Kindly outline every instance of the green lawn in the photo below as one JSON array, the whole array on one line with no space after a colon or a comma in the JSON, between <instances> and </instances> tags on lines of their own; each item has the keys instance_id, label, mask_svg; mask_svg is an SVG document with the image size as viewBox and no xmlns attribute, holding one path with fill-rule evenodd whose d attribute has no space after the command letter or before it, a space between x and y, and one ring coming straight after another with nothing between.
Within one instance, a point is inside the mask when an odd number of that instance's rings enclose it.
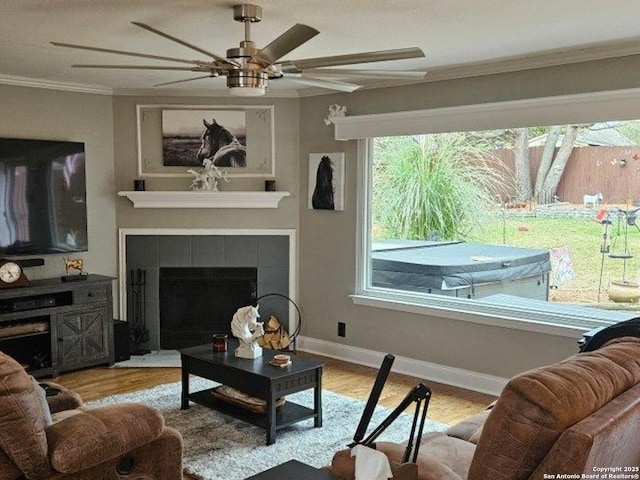
<instances>
[{"instance_id":1,"label":"green lawn","mask_svg":"<svg viewBox=\"0 0 640 480\"><path fill-rule=\"evenodd\" d=\"M546 249L554 247L569 246L575 275L574 279L563 284L555 291L551 290L551 298L562 301L597 302L601 268L602 265L602 290L601 301L607 301L606 288L610 280L623 280L623 261L604 255L604 264L601 249L604 230L602 225L590 219L535 217L537 218L511 218L493 218L485 223L477 225L471 235L470 241L494 244L503 244L524 247ZM640 270L640 231L634 226L629 226L628 235L628 252L635 257L626 262L626 281L637 281ZM624 225L616 220L609 226L610 244L610 252L620 253L624 251Z\"/></svg>"}]
</instances>

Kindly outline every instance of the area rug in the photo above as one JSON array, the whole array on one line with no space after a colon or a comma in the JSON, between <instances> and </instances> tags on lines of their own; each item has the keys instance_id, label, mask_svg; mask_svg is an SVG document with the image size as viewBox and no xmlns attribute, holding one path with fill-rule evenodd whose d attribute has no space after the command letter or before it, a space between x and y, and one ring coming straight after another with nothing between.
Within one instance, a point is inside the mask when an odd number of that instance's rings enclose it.
<instances>
[{"instance_id":1,"label":"area rug","mask_svg":"<svg viewBox=\"0 0 640 480\"><path fill-rule=\"evenodd\" d=\"M266 436L264 430L193 403L188 410L180 410L181 383L177 382L137 392L112 396L90 404L92 407L127 402L138 402L154 407L162 411L167 424L182 433L184 441L184 471L200 480L242 480L293 458L316 467L330 464L334 452L344 448L351 441L364 408L364 402L324 390L322 399L323 409L323 427L313 428L313 420L307 420L278 431L275 445L266 446ZM404 441L408 438L411 427L412 415L402 414L377 440ZM292 401L309 407L313 406L313 391L309 390L286 397L288 401ZM386 418L391 411L378 407L370 424L369 432ZM191 391L208 388L216 384L200 378L191 378ZM446 425L428 420L424 431L440 431L446 429Z\"/></svg>"}]
</instances>

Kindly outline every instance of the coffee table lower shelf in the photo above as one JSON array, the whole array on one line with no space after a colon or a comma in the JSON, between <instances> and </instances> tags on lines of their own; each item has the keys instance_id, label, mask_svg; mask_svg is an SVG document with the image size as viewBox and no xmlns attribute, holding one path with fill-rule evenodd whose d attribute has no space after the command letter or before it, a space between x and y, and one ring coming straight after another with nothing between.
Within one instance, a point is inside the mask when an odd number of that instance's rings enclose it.
<instances>
[{"instance_id":1,"label":"coffee table lower shelf","mask_svg":"<svg viewBox=\"0 0 640 480\"><path fill-rule=\"evenodd\" d=\"M253 412L247 409L224 401L216 398L212 393L214 388L190 393L187 397L190 401L213 409L256 426L263 428L267 428L268 424L268 418L266 413L259 413ZM313 418L316 416L314 410L287 400L284 405L276 409L276 430L289 426L302 420Z\"/></svg>"}]
</instances>

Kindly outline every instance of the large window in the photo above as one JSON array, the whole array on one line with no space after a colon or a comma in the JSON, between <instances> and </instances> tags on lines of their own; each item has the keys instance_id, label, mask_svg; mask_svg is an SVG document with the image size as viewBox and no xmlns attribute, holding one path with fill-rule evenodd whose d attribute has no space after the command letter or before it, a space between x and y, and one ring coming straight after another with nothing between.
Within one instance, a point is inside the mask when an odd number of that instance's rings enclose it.
<instances>
[{"instance_id":1,"label":"large window","mask_svg":"<svg viewBox=\"0 0 640 480\"><path fill-rule=\"evenodd\" d=\"M356 302L417 312L421 311L459 318L473 318L499 324L495 319L518 322L517 328L576 331L618 321L633 311L640 293L637 283L640 275L640 199L640 120L587 121L578 109L575 120L557 124L519 123L497 125L493 128L452 130L457 111L449 115L429 113L428 129L438 133L420 133L414 125L408 135L360 135L361 258ZM479 125L491 124L480 117ZM599 309L596 315L585 306ZM496 113L489 105L487 115ZM514 101L507 109L518 107Z\"/></svg>"}]
</instances>

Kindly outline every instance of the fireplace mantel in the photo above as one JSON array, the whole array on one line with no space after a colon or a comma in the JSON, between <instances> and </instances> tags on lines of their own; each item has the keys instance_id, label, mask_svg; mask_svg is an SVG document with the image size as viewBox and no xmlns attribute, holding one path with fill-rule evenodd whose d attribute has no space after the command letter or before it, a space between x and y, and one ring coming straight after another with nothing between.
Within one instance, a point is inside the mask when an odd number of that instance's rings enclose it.
<instances>
[{"instance_id":1,"label":"fireplace mantel","mask_svg":"<svg viewBox=\"0 0 640 480\"><path fill-rule=\"evenodd\" d=\"M290 192L280 191L220 191L216 192L208 191L120 191L117 195L129 198L135 208L278 208L279 202L285 197L290 196Z\"/></svg>"}]
</instances>

